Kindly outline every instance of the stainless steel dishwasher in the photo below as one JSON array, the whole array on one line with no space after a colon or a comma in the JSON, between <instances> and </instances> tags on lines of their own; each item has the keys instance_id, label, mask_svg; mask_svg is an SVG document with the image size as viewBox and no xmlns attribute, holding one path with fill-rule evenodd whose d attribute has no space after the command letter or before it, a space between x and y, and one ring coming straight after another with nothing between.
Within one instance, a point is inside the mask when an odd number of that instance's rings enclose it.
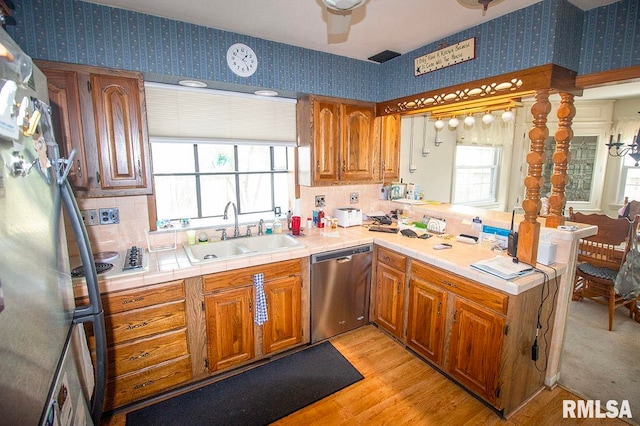
<instances>
[{"instance_id":1,"label":"stainless steel dishwasher","mask_svg":"<svg viewBox=\"0 0 640 426\"><path fill-rule=\"evenodd\" d=\"M362 245L360 246L316 254L311 256L311 342L314 343L367 324L369 320L369 300L371 280L372 245Z\"/></svg>"}]
</instances>

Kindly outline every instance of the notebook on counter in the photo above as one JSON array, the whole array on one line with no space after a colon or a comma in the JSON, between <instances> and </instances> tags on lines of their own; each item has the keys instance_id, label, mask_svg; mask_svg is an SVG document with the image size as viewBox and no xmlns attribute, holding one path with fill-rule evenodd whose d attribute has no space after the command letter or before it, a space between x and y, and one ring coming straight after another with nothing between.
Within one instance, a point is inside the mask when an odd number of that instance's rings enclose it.
<instances>
[{"instance_id":1,"label":"notebook on counter","mask_svg":"<svg viewBox=\"0 0 640 426\"><path fill-rule=\"evenodd\" d=\"M473 268L496 276L503 279L507 280L527 275L533 273L534 269L529 265L522 262L518 263L514 263L511 257L503 256L496 256L496 257L477 262L470 265Z\"/></svg>"}]
</instances>

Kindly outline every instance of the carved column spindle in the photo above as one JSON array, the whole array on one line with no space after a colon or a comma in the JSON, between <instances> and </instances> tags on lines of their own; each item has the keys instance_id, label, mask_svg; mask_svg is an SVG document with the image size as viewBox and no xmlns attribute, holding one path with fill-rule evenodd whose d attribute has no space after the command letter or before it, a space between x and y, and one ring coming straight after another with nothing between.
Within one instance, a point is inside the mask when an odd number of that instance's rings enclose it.
<instances>
[{"instance_id":1,"label":"carved column spindle","mask_svg":"<svg viewBox=\"0 0 640 426\"><path fill-rule=\"evenodd\" d=\"M546 219L545 226L554 228L565 223L565 218L563 214L563 210L566 204L566 200L565 189L569 182L569 178L567 174L567 166L571 159L569 150L571 140L573 139L572 120L575 115L574 97L572 94L560 92L561 102L557 112L558 122L558 129L555 134L556 149L553 155L554 170L550 179L552 191L549 200L550 209L549 215Z\"/></svg>"},{"instance_id":2,"label":"carved column spindle","mask_svg":"<svg viewBox=\"0 0 640 426\"><path fill-rule=\"evenodd\" d=\"M528 134L531 141L530 151L526 159L528 166L528 174L525 180L526 193L522 205L524 212L524 221L520 223L517 255L520 260L535 266L537 259L537 251L541 224L537 222L537 216L541 207L540 196L540 190L543 184L542 167L545 160L544 144L549 132L546 124L548 115L551 109L551 105L548 99L550 90L545 89L536 91L536 101L531 108L534 126Z\"/></svg>"}]
</instances>

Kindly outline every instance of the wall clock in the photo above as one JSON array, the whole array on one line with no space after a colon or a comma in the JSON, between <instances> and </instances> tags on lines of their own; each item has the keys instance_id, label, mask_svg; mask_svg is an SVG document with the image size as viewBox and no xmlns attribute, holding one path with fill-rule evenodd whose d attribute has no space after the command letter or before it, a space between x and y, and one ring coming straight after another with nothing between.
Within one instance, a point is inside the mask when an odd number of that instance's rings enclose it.
<instances>
[{"instance_id":1,"label":"wall clock","mask_svg":"<svg viewBox=\"0 0 640 426\"><path fill-rule=\"evenodd\" d=\"M248 77L255 73L257 69L258 63L257 57L254 51L247 45L241 43L237 43L230 46L227 52L227 63L231 70L236 74L243 77Z\"/></svg>"}]
</instances>

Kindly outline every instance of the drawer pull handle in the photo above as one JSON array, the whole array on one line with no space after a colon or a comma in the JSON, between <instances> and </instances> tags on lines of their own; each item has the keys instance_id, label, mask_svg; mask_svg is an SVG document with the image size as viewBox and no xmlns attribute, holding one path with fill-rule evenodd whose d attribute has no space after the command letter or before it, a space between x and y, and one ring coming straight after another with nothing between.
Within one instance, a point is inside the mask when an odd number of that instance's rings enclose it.
<instances>
[{"instance_id":1,"label":"drawer pull handle","mask_svg":"<svg viewBox=\"0 0 640 426\"><path fill-rule=\"evenodd\" d=\"M146 321L141 323L133 325L128 325L126 328L126 330L132 330L138 328L143 327L149 324Z\"/></svg>"},{"instance_id":2,"label":"drawer pull handle","mask_svg":"<svg viewBox=\"0 0 640 426\"><path fill-rule=\"evenodd\" d=\"M135 385L133 388L136 389L140 389L148 386L153 384L155 382L152 380L144 383Z\"/></svg>"},{"instance_id":3,"label":"drawer pull handle","mask_svg":"<svg viewBox=\"0 0 640 426\"><path fill-rule=\"evenodd\" d=\"M141 162L139 158L138 157L137 163L137 167L138 177L141 178L142 178L142 173Z\"/></svg>"},{"instance_id":4,"label":"drawer pull handle","mask_svg":"<svg viewBox=\"0 0 640 426\"><path fill-rule=\"evenodd\" d=\"M456 288L456 285L447 281L443 280L441 280L441 283L445 285L447 285L453 288Z\"/></svg>"},{"instance_id":5,"label":"drawer pull handle","mask_svg":"<svg viewBox=\"0 0 640 426\"><path fill-rule=\"evenodd\" d=\"M133 356L129 358L130 361L134 361L149 356L149 352L146 352L142 354L137 356Z\"/></svg>"},{"instance_id":6,"label":"drawer pull handle","mask_svg":"<svg viewBox=\"0 0 640 426\"><path fill-rule=\"evenodd\" d=\"M131 303L138 302L144 300L144 296L141 296L133 299L122 301L121 304L125 305Z\"/></svg>"}]
</instances>

